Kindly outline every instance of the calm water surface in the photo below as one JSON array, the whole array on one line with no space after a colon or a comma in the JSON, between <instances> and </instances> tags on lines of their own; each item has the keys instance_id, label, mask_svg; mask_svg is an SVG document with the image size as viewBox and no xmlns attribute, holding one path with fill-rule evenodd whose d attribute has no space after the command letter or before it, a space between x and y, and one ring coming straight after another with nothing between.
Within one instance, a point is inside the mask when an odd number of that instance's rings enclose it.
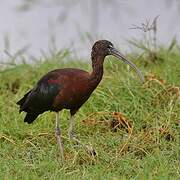
<instances>
[{"instance_id":1,"label":"calm water surface","mask_svg":"<svg viewBox=\"0 0 180 180\"><path fill-rule=\"evenodd\" d=\"M129 29L134 24L139 24L145 21L145 19L153 19L155 16L160 15L158 22L158 42L166 44L169 44L171 40L175 35L178 41L180 38L180 12L178 3L168 3L170 1L162 0L115 0L109 1L103 0L95 1L91 0L83 1L66 1L66 3L58 3L55 5L50 0L38 1L40 3L25 11L20 9L23 1L19 0L0 0L0 56L3 60L7 58L7 56L4 52L5 48L12 55L24 47L27 47L25 53L30 58L31 55L37 57L42 55L42 51L47 52L56 45L57 50L65 47L77 52L75 54L80 58L89 56L89 53L92 43L88 38L94 40L102 38L111 40L113 42L124 52L129 50L126 39L129 39L133 37L141 38L141 34L139 31Z\"/></svg>"}]
</instances>

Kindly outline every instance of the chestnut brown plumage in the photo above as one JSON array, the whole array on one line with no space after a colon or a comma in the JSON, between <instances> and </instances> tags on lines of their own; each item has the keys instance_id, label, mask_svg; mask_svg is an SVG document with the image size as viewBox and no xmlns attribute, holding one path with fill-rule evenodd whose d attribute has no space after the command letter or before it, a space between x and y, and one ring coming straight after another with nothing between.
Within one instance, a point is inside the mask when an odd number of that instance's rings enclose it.
<instances>
[{"instance_id":1,"label":"chestnut brown plumage","mask_svg":"<svg viewBox=\"0 0 180 180\"><path fill-rule=\"evenodd\" d=\"M134 69L136 70L142 81L144 80L142 74L132 62L128 60L118 51L114 47L112 43L106 40L99 40L93 45L91 54L92 64L92 69L93 69L91 73L78 69L69 68L61 69L57 69L50 72L43 76L38 82L33 89L26 93L23 98L16 103L20 106L20 112L23 111L27 112L24 122L31 123L41 114L48 110L56 112L56 132L57 140L59 145L62 158L64 158L63 152L63 148L60 134L61 134L59 126L59 112L63 109L69 109L71 115L70 122L69 135L70 139L74 140L79 143L81 142L74 137L73 129L74 115L83 104L87 101L91 94L101 81L103 74L103 65L105 57L109 55L113 55L128 64ZM84 146L93 153L95 153L93 149L88 146Z\"/></svg>"}]
</instances>

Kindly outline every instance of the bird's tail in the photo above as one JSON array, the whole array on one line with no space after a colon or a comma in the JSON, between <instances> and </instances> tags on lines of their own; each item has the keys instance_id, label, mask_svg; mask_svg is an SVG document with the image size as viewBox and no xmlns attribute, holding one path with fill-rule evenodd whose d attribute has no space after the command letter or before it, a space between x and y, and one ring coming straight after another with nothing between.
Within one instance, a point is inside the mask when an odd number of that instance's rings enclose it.
<instances>
[{"instance_id":1,"label":"bird's tail","mask_svg":"<svg viewBox=\"0 0 180 180\"><path fill-rule=\"evenodd\" d=\"M16 104L20 106L20 108L19 112L24 111L26 110L23 108L28 96L31 91L30 91L26 93L23 98L20 99Z\"/></svg>"},{"instance_id":2,"label":"bird's tail","mask_svg":"<svg viewBox=\"0 0 180 180\"><path fill-rule=\"evenodd\" d=\"M17 105L21 106L20 107L19 112L26 111L24 112L28 112L27 113L24 119L24 122L27 122L29 124L33 122L38 116L38 115L42 113L34 111L30 108L29 109L28 102L28 95L32 92L30 91L26 93L23 98L20 99L17 103Z\"/></svg>"},{"instance_id":3,"label":"bird's tail","mask_svg":"<svg viewBox=\"0 0 180 180\"><path fill-rule=\"evenodd\" d=\"M29 125L31 123L38 117L39 113L32 112L28 112L25 117L24 120L25 123L26 121Z\"/></svg>"}]
</instances>

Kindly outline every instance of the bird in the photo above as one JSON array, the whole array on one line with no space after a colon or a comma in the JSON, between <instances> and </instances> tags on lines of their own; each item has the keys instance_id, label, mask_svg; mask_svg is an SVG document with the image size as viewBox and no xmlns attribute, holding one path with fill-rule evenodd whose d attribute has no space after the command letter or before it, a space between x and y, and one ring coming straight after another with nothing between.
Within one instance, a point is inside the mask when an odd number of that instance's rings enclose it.
<instances>
[{"instance_id":1,"label":"bird","mask_svg":"<svg viewBox=\"0 0 180 180\"><path fill-rule=\"evenodd\" d=\"M33 88L26 93L17 103L19 106L19 112L26 111L26 115L23 122L31 123L41 114L47 111L51 111L55 112L56 116L55 134L59 148L62 160L64 161L64 149L61 136L60 119L60 111L64 109L70 110L70 114L69 127L68 133L69 139L75 141L76 143L84 145L92 154L96 154L95 150L91 147L83 144L76 138L74 131L74 127L75 119L74 117L76 113L80 108L88 99L96 88L100 82L103 76L103 64L106 56L112 55L121 60L135 70L139 77L144 83L144 77L141 72L136 66L136 65L126 58L123 54L118 51L110 41L106 40L99 40L94 43L91 50L92 72L87 72L80 69L72 68L56 69L49 72L42 77Z\"/></svg>"}]
</instances>

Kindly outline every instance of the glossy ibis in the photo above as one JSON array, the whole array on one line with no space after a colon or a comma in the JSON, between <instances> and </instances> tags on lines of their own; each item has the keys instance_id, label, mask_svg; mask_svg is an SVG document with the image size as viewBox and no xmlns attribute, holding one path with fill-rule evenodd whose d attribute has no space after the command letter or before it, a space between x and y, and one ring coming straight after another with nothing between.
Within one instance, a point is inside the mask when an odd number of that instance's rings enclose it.
<instances>
[{"instance_id":1,"label":"glossy ibis","mask_svg":"<svg viewBox=\"0 0 180 180\"><path fill-rule=\"evenodd\" d=\"M69 130L69 138L80 144L80 142L75 136L73 132L74 120L74 115L83 104L87 101L91 94L101 81L103 74L103 65L105 57L109 55L113 55L129 65L137 72L137 73L143 82L144 80L143 76L135 65L117 50L114 47L112 43L106 40L99 40L93 45L91 54L92 66L92 72L90 73L83 70L70 68L61 69L57 69L49 72L40 79L37 83L34 88L27 92L22 99L20 99L17 103L20 107L20 112L24 111L27 113L23 122L32 123L38 116L46 111L54 111L56 114L56 128L55 133L57 138L57 142L59 145L60 151L62 158L64 158L63 151L63 147L61 137L61 131L59 125L60 124L59 113L62 109L69 109L71 114ZM91 153L95 153L93 149L89 146L85 146Z\"/></svg>"}]
</instances>

